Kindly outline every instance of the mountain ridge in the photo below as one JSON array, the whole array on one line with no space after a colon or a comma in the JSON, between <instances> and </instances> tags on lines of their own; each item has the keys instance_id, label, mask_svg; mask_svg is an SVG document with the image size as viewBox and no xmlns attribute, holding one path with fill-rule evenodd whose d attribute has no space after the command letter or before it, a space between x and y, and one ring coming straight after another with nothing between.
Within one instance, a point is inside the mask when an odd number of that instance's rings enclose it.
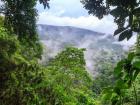
<instances>
[{"instance_id":1,"label":"mountain ridge","mask_svg":"<svg viewBox=\"0 0 140 105\"><path fill-rule=\"evenodd\" d=\"M74 47L80 48L84 48L87 50L83 53L85 54L86 66L87 70L92 74L96 74L94 69L95 63L95 61L99 59L101 56L103 51L112 55L117 55L121 56L121 53L123 53L123 49L121 45L117 44L115 44L113 43L117 40L112 35L100 33L97 32L84 29L72 27L70 26L61 26L43 25L38 25L38 31L39 37L44 46L44 51L43 58L42 62L45 63L50 59L57 55L58 53L67 47L71 46ZM117 58L118 57L114 58L117 59Z\"/></svg>"},{"instance_id":2,"label":"mountain ridge","mask_svg":"<svg viewBox=\"0 0 140 105\"><path fill-rule=\"evenodd\" d=\"M81 28L77 27L69 26L61 26L49 25L41 24L37 24L38 29L37 27L38 30L39 32L42 27L43 29L43 30L47 31L50 35L50 31L56 32L54 31L61 32L66 32L64 31L74 33L78 35L101 35L99 36L104 35L106 34L104 33L103 33L95 31L88 29ZM43 33L39 34L41 35L45 34ZM60 33L55 33L58 34Z\"/></svg>"}]
</instances>

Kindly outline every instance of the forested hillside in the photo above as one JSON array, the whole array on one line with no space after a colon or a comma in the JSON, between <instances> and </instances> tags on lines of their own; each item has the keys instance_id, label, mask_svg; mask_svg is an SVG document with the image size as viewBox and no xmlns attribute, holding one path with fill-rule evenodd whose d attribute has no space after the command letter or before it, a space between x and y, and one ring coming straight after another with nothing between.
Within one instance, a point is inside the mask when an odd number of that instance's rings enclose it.
<instances>
[{"instance_id":1,"label":"forested hillside","mask_svg":"<svg viewBox=\"0 0 140 105\"><path fill-rule=\"evenodd\" d=\"M121 58L119 54L114 52L109 53L103 50L98 54L100 54L99 58L97 57L95 61L95 65L94 69L98 72L98 75L92 76L87 72L86 64L84 52L89 49L82 48L70 47L64 47L64 49L52 58L47 60L46 64L42 64L40 61L42 60L44 49L43 45L42 45L37 32L37 27L36 23L38 14L35 7L38 1L36 0L1 0L2 5L0 9L1 16L0 17L0 105L140 105L140 37L140 6L139 8L140 2L139 0L83 0L81 1L86 9L90 12L88 13L94 15L101 19L106 15L112 15L114 18L114 22L117 24L118 28L113 34L119 36L119 42L125 39L129 40L135 33L137 36L137 41L135 45L126 53L120 51ZM49 8L49 0L39 0L40 4L45 8ZM49 56L49 52L44 52L48 53ZM108 44L109 47L109 41Z\"/></svg>"},{"instance_id":2,"label":"forested hillside","mask_svg":"<svg viewBox=\"0 0 140 105\"><path fill-rule=\"evenodd\" d=\"M98 72L95 67L97 60L102 59L107 56L110 56L110 58L112 57L114 64L123 57L125 52L127 52L128 51L123 48L126 47L128 48L128 46L122 45L118 43L119 44L114 43L117 42L117 38L116 40L113 35L105 34L98 32L93 31L85 29L67 26L61 26L43 25L39 24L37 30L38 28L38 33L40 41L41 41L44 46L43 53L41 61L42 64L46 65L47 61L48 63L50 59L54 58L55 55L63 50L68 47L84 48L87 50L85 51L84 52L84 56L86 64L86 68L89 73L90 71L90 74L96 76L97 72ZM99 55L104 55L103 57Z\"/></svg>"}]
</instances>

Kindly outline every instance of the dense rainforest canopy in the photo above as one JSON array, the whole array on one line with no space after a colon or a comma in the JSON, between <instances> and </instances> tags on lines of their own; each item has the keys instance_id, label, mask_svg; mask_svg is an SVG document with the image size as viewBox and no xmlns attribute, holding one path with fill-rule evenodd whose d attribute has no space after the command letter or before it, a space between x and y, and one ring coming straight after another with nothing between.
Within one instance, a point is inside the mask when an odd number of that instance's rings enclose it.
<instances>
[{"instance_id":1,"label":"dense rainforest canopy","mask_svg":"<svg viewBox=\"0 0 140 105\"><path fill-rule=\"evenodd\" d=\"M4 14L0 18L0 104L3 105L140 105L140 40L140 6L139 8L140 0L83 0L81 1L86 9L90 12L89 13L94 15L101 19L106 15L111 14L114 18L114 22L118 25L118 29L114 33L114 35L119 35L120 42L126 38L129 40L134 33L138 35L136 45L131 52L129 50L128 57L124 58L115 65L114 60L112 62L112 55L107 56L103 54L103 59L99 59L96 63L96 68L99 72L98 76L92 78L87 71L85 67L86 63L85 64L84 53L85 49L80 49L72 47L69 47L65 49L57 55L44 66L38 62L42 55L43 48L39 40L36 28L37 11L35 7L38 0L1 0L3 4L0 9L0 13ZM48 0L39 0L41 4L43 4L44 8L49 7ZM106 60L106 57L111 58Z\"/></svg>"}]
</instances>

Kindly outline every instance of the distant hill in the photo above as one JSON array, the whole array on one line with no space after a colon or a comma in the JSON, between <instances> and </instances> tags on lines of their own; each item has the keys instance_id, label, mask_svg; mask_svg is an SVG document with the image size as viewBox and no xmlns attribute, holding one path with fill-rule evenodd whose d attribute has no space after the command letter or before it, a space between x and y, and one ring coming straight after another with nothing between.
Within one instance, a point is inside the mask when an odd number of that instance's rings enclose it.
<instances>
[{"instance_id":1,"label":"distant hill","mask_svg":"<svg viewBox=\"0 0 140 105\"><path fill-rule=\"evenodd\" d=\"M123 49L121 45L113 43L116 42L116 39L111 35L90 30L79 28L68 26L61 26L43 25L39 24L38 27L38 31L40 39L44 44L46 47L45 53L44 56L44 61L45 63L47 59L54 57L57 53L63 49L68 46L74 46L80 48L86 48L85 57L87 64L87 69L91 72L93 73L94 63L95 60L101 56L102 51L105 51L111 54L121 55L123 53Z\"/></svg>"},{"instance_id":2,"label":"distant hill","mask_svg":"<svg viewBox=\"0 0 140 105\"><path fill-rule=\"evenodd\" d=\"M76 45L81 42L92 41L90 42L95 44L91 47L95 46L95 48L100 46L100 48L104 48L102 47L116 49L116 47L119 49L123 48L122 47L121 45L115 44L113 43L116 41L118 41L113 37L115 36L109 35L104 34L106 33L102 33L98 32L85 29L75 27L67 26L57 26L47 25L43 25L39 24L38 27L38 31L40 39L40 40L44 41L49 40L59 40L61 44L63 42L70 44L69 43L72 45Z\"/></svg>"},{"instance_id":3,"label":"distant hill","mask_svg":"<svg viewBox=\"0 0 140 105\"><path fill-rule=\"evenodd\" d=\"M79 28L68 26L57 26L47 25L43 25L39 24L38 27L38 31L41 36L43 36L47 34L50 35L56 36L63 35L67 35L68 34L70 36L77 36L78 38L78 36L82 37L86 35L97 35L95 36L99 35L100 36L105 34L103 33L101 33L93 31L86 29ZM44 38L45 37L40 37L43 38ZM41 39L43 40L45 39Z\"/></svg>"}]
</instances>

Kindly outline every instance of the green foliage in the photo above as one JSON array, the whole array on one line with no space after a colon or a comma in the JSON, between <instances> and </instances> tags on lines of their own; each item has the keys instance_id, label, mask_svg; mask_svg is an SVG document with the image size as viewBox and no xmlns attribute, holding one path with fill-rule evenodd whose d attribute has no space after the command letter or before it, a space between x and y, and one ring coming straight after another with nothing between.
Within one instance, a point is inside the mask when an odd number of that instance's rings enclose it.
<instances>
[{"instance_id":1,"label":"green foliage","mask_svg":"<svg viewBox=\"0 0 140 105\"><path fill-rule=\"evenodd\" d=\"M90 79L85 69L85 64L84 55L83 51L86 49L79 49L79 50L76 48L66 48L66 50L61 52L61 53L56 56L54 60L50 63L50 66L54 68L54 70L60 70L60 71L69 75L74 76L72 77L76 79L74 80L79 79L79 80L81 79L80 83L81 83L83 78L84 79L87 81L89 80L90 82ZM77 84L78 86L78 81L76 82Z\"/></svg>"},{"instance_id":2,"label":"green foliage","mask_svg":"<svg viewBox=\"0 0 140 105\"><path fill-rule=\"evenodd\" d=\"M140 100L140 95L139 90L140 92L140 87L139 78L140 76L138 75L135 82L134 82L132 87L130 88L125 89L127 88L125 87L129 87L122 81L117 80L119 81L117 81L115 86L112 88L113 87L107 88L105 89L102 94L102 101L103 105L106 103L107 105L111 105L109 104L114 105L139 105L140 101L139 98Z\"/></svg>"},{"instance_id":3,"label":"green foliage","mask_svg":"<svg viewBox=\"0 0 140 105\"><path fill-rule=\"evenodd\" d=\"M103 59L98 61L97 69L99 70L100 75L96 79L92 87L92 80L85 68L84 51L86 49L81 49L70 47L61 52L45 66L40 65L38 62L38 58L41 58L42 48L37 36L36 31L36 21L37 13L35 7L37 0L2 0L4 4L1 9L1 12L4 13L5 17L0 17L0 101L1 105L103 105L124 105L122 104L139 105L140 103L140 87L139 83L140 79L139 77L140 67L140 36L138 38L136 46L135 51L129 53L127 58L120 61L117 65L114 70L114 76L112 76L112 69L114 66L114 60L110 59L109 60ZM139 26L140 21L139 16L139 0L106 0L106 3L102 0L83 0L86 9L89 9L89 13L96 15L100 20L105 15L109 13L115 17L115 21L119 28L115 31L114 35L120 34L119 39L120 41L126 38L129 40L131 37L133 32L139 32ZM49 7L48 2L50 0L39 0L44 6L44 8ZM116 8L111 9L110 6L114 6ZM95 88L99 88L99 92L97 92ZM102 95L101 97L95 96L99 94ZM93 90L96 94L92 93ZM125 20L128 19L128 22ZM101 63L103 65L99 65Z\"/></svg>"},{"instance_id":4,"label":"green foliage","mask_svg":"<svg viewBox=\"0 0 140 105\"><path fill-rule=\"evenodd\" d=\"M13 0L15 1L7 0L2 0L4 4L1 8L0 11L1 12L5 15L4 21L4 25L8 30L10 32L15 34L21 43L26 45L26 48L22 50L24 51L25 55L23 55L27 58L30 58L27 60L32 60L34 57L39 58L41 58L42 49L40 44L38 36L36 30L36 26L37 10L35 8L37 0ZM26 53L25 52L25 51L29 50L28 54ZM33 56L28 55L31 53L35 53L31 55ZM27 48L29 49L26 49Z\"/></svg>"},{"instance_id":5,"label":"green foliage","mask_svg":"<svg viewBox=\"0 0 140 105\"><path fill-rule=\"evenodd\" d=\"M36 4L36 0L29 0L31 1L26 0L22 1L18 0L13 1L9 0L3 0L4 4L3 8L0 10L3 10L5 17L4 23L5 23L6 28L7 28L11 31L12 31L21 38L27 35L28 37L29 35L31 39L36 33L36 15L37 17L36 9L34 7Z\"/></svg>"},{"instance_id":6,"label":"green foliage","mask_svg":"<svg viewBox=\"0 0 140 105\"><path fill-rule=\"evenodd\" d=\"M136 60L136 58L139 56L134 52L130 52L128 55L128 57L120 61L117 65L114 70L114 75L116 80L114 85L109 87L106 87L106 88L103 92L102 94L103 100L109 104L109 103L113 105L122 105L128 103L128 102L134 105L138 105L139 100L140 101L138 97L140 95L137 91L136 87L133 85L137 83L138 88L140 85L138 82L136 82L139 77L138 76L140 71L138 67L139 63L139 59ZM131 91L132 91L133 88L133 92L128 92ZM134 97L132 98L129 97Z\"/></svg>"},{"instance_id":7,"label":"green foliage","mask_svg":"<svg viewBox=\"0 0 140 105\"><path fill-rule=\"evenodd\" d=\"M13 55L15 55L18 49L19 43L16 39L16 38L14 35L13 37L9 36L9 34L6 30L5 28L1 27L0 28L0 58L1 58L0 62L1 66L0 65L1 71L6 71L7 70L8 72L9 68L10 68L14 67L15 63L15 61L11 61L9 60L14 58ZM1 65L5 65L9 67L6 68Z\"/></svg>"},{"instance_id":8,"label":"green foliage","mask_svg":"<svg viewBox=\"0 0 140 105\"><path fill-rule=\"evenodd\" d=\"M65 105L82 105L80 104L89 105L93 105L92 93L90 90L91 79L85 69L85 63L83 51L85 51L82 49L72 48L68 47L70 48L67 48L56 56L49 64L47 67L47 68L49 71L49 73L46 73L46 80L49 80L49 85L51 92L51 93L46 96L49 97L48 103L49 103L52 105L56 104L60 105L64 104ZM88 101L83 101L83 98Z\"/></svg>"},{"instance_id":9,"label":"green foliage","mask_svg":"<svg viewBox=\"0 0 140 105\"><path fill-rule=\"evenodd\" d=\"M99 18L99 19L103 18L103 16L108 14L109 10L109 7L108 9L104 3L103 4L104 0L82 0L81 2L83 3L85 8L87 9L89 14L93 14Z\"/></svg>"},{"instance_id":10,"label":"green foliage","mask_svg":"<svg viewBox=\"0 0 140 105\"><path fill-rule=\"evenodd\" d=\"M37 85L38 81L41 79L40 73L41 72L41 68L39 67L34 63L27 61L21 54L22 49L20 48L24 45L20 45L20 43L15 35L11 35L5 28L1 27L0 28L0 68L0 101L1 105L36 105L34 104L41 101L36 101L37 96L39 96L35 89L34 89L32 85L35 84ZM39 73L38 71L39 69L40 71ZM38 79L39 77L39 80Z\"/></svg>"},{"instance_id":11,"label":"green foliage","mask_svg":"<svg viewBox=\"0 0 140 105\"><path fill-rule=\"evenodd\" d=\"M27 46L20 43L16 35L10 35L10 31L9 33L5 28L1 27L0 28L0 54L1 58L0 63L0 79L1 77L0 86L0 101L1 105L56 105L94 105L93 94L91 90L90 92L90 84L92 80L85 69L85 62L84 58L83 49L72 48L68 48L57 55L50 63L47 67L43 67L36 62L36 60L28 60L22 53L24 47L26 48Z\"/></svg>"},{"instance_id":12,"label":"green foliage","mask_svg":"<svg viewBox=\"0 0 140 105\"><path fill-rule=\"evenodd\" d=\"M139 8L140 1L138 0L82 0L82 4L83 3L85 8L89 11L89 14L92 14L96 16L100 19L105 15L111 14L114 18L114 22L118 25L118 29L114 32L114 35L120 35L119 37L119 41L123 41L126 37L128 41L129 40L133 34L133 32L140 32L140 12L139 14L140 6Z\"/></svg>"},{"instance_id":13,"label":"green foliage","mask_svg":"<svg viewBox=\"0 0 140 105\"><path fill-rule=\"evenodd\" d=\"M43 4L44 8L49 7L47 8L51 8L49 6L49 1L51 0L39 0L39 2Z\"/></svg>"},{"instance_id":14,"label":"green foliage","mask_svg":"<svg viewBox=\"0 0 140 105\"><path fill-rule=\"evenodd\" d=\"M140 66L139 68L140 62L140 56L139 58L140 52L140 38L139 34L140 30L140 17L139 8L140 1L138 0L82 0L83 3L85 8L89 11L89 13L94 15L98 17L100 20L105 15L111 14L114 18L114 22L118 25L118 29L114 32L114 35L118 35L119 33L119 41L123 41L126 37L128 41L132 36L135 31L138 34L136 46L135 51L129 53L127 58L124 59L119 62L114 70L114 75L115 75L117 80L114 86L106 89L105 93L103 96L107 97L112 103L112 105L122 105L126 102L124 102L125 95L126 97L125 91L133 86L140 72ZM134 87L135 93L135 102L132 104L139 105L138 100L136 92L136 90Z\"/></svg>"},{"instance_id":15,"label":"green foliage","mask_svg":"<svg viewBox=\"0 0 140 105\"><path fill-rule=\"evenodd\" d=\"M101 51L103 52L101 53L102 57L96 58L98 60L94 61L96 62L95 67L94 69L97 73L96 77L94 77L92 89L94 93L96 93L97 98L100 94L101 94L105 87L106 88L114 85L116 79L115 78L113 74L113 69L117 63L122 57L121 56L119 57L117 53L116 55L114 51L109 52L105 51Z\"/></svg>"},{"instance_id":16,"label":"green foliage","mask_svg":"<svg viewBox=\"0 0 140 105\"><path fill-rule=\"evenodd\" d=\"M92 80L85 69L85 62L84 58L83 49L72 48L68 48L60 53L49 63L47 67L42 67L37 61L40 56L41 56L42 48L39 42L36 32L36 10L34 7L36 3L36 0L27 1L27 0L22 1L18 0L14 1L8 0L3 0L4 4L4 8L0 9L5 13L5 18L1 17L0 22L0 63L0 101L1 105L83 105L93 105L94 103L92 92L90 89L91 83ZM48 0L40 0L40 3L43 3L44 7L48 6Z\"/></svg>"}]
</instances>

